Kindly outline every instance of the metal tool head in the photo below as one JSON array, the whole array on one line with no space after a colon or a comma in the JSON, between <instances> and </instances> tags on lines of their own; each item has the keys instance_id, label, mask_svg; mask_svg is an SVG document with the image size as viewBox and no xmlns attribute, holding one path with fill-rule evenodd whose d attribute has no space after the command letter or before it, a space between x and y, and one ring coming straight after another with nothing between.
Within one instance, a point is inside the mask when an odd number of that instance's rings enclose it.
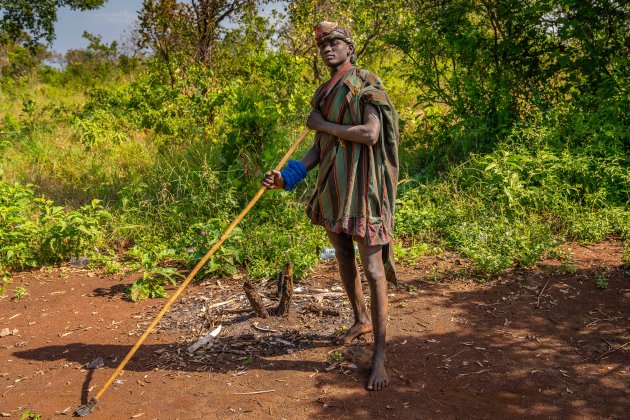
<instances>
[{"instance_id":1,"label":"metal tool head","mask_svg":"<svg viewBox=\"0 0 630 420\"><path fill-rule=\"evenodd\" d=\"M82 405L75 410L74 414L79 417L83 417L86 416L91 413L98 401L97 402L96 398L92 398L87 404Z\"/></svg>"}]
</instances>

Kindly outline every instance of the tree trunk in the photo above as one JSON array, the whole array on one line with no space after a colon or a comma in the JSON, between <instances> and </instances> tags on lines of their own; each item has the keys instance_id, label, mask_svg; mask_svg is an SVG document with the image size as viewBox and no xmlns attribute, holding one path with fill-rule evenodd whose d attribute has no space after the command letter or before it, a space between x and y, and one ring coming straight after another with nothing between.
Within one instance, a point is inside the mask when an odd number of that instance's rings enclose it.
<instances>
[{"instance_id":1,"label":"tree trunk","mask_svg":"<svg viewBox=\"0 0 630 420\"><path fill-rule=\"evenodd\" d=\"M280 296L280 300L277 307L274 311L274 315L279 316L285 316L289 314L292 295L293 293L293 268L291 263L288 263L285 267L284 271L279 280L278 288Z\"/></svg>"},{"instance_id":2,"label":"tree trunk","mask_svg":"<svg viewBox=\"0 0 630 420\"><path fill-rule=\"evenodd\" d=\"M245 293L252 307L260 318L268 318L269 314L264 305L262 299L254 287L249 281L245 281L244 285L243 285Z\"/></svg>"}]
</instances>

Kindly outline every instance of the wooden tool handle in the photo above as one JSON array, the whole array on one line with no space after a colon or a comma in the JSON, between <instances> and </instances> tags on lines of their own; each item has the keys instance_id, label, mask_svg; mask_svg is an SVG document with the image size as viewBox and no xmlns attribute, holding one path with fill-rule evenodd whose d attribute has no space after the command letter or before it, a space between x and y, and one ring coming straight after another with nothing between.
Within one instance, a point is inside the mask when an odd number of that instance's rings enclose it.
<instances>
[{"instance_id":1,"label":"wooden tool handle","mask_svg":"<svg viewBox=\"0 0 630 420\"><path fill-rule=\"evenodd\" d=\"M174 293L134 345L104 385L103 385L94 398L97 402L119 374L163 316L209 259L219 248L246 214L249 212L265 191L267 187L261 187L256 194L230 225L220 238L196 265L179 287ZM307 128L298 138L290 148L275 168L275 170L280 170L299 145L306 137L310 133L310 129Z\"/></svg>"}]
</instances>

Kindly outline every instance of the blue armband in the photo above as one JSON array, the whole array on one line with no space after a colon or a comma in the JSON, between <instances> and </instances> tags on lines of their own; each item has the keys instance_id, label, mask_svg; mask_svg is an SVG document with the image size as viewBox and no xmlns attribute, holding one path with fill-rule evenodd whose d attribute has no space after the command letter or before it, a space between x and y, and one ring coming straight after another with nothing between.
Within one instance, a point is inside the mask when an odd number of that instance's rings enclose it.
<instances>
[{"instance_id":1,"label":"blue armband","mask_svg":"<svg viewBox=\"0 0 630 420\"><path fill-rule=\"evenodd\" d=\"M287 164L284 169L280 172L284 181L284 190L290 191L294 189L296 185L306 177L307 173L307 169L301 161L289 160Z\"/></svg>"}]
</instances>

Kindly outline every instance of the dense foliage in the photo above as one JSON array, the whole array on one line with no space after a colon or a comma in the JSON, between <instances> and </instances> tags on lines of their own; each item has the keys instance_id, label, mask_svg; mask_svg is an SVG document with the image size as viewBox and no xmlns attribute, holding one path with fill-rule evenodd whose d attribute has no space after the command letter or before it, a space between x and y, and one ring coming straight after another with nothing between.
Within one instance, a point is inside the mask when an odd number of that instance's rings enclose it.
<instances>
[{"instance_id":1,"label":"dense foliage","mask_svg":"<svg viewBox=\"0 0 630 420\"><path fill-rule=\"evenodd\" d=\"M39 0L35 1L15 0L0 0L0 43L4 43L8 41L15 41L23 39L25 33L28 37L27 44L34 46L41 38L50 43L54 40L54 25L57 20L57 10L62 7L68 7L74 10L89 10L97 8L103 5L106 0Z\"/></svg>"},{"instance_id":2,"label":"dense foliage","mask_svg":"<svg viewBox=\"0 0 630 420\"><path fill-rule=\"evenodd\" d=\"M67 53L61 70L42 65L42 53L8 42L0 54L2 68L0 122L1 183L0 268L11 270L63 260L72 255L89 254L115 271L115 258L145 273L129 294L134 299L163 295L166 282L177 279L172 262L192 265L201 258L258 188L261 175L279 160L305 124L311 92L328 77L310 35L312 22L332 17L353 29L358 43L359 63L381 75L401 116L401 175L396 222L400 262L411 262L423 253L457 250L471 259L480 275L490 275L513 265L531 265L566 241L596 242L612 235L628 241L630 178L628 126L628 7L613 1L413 1L399 0L289 1L284 14L260 15L267 2L207 0L181 4L173 0L146 1L139 14L138 51L148 48L151 54L131 56L120 54L115 43L104 45L99 37L85 33L89 47ZM241 270L253 278L270 277L292 260L300 277L317 261L317 250L327 244L322 230L311 226L302 210L314 183L311 177L293 193L268 192L204 269L203 275L234 276Z\"/></svg>"},{"instance_id":3,"label":"dense foliage","mask_svg":"<svg viewBox=\"0 0 630 420\"><path fill-rule=\"evenodd\" d=\"M65 260L86 250L104 244L102 227L112 216L103 209L98 200L72 211L67 211L61 206L54 205L53 201L40 197L36 197L31 186L12 185L0 180L0 223L3 227L0 231L0 271L10 268L22 269Z\"/></svg>"}]
</instances>

